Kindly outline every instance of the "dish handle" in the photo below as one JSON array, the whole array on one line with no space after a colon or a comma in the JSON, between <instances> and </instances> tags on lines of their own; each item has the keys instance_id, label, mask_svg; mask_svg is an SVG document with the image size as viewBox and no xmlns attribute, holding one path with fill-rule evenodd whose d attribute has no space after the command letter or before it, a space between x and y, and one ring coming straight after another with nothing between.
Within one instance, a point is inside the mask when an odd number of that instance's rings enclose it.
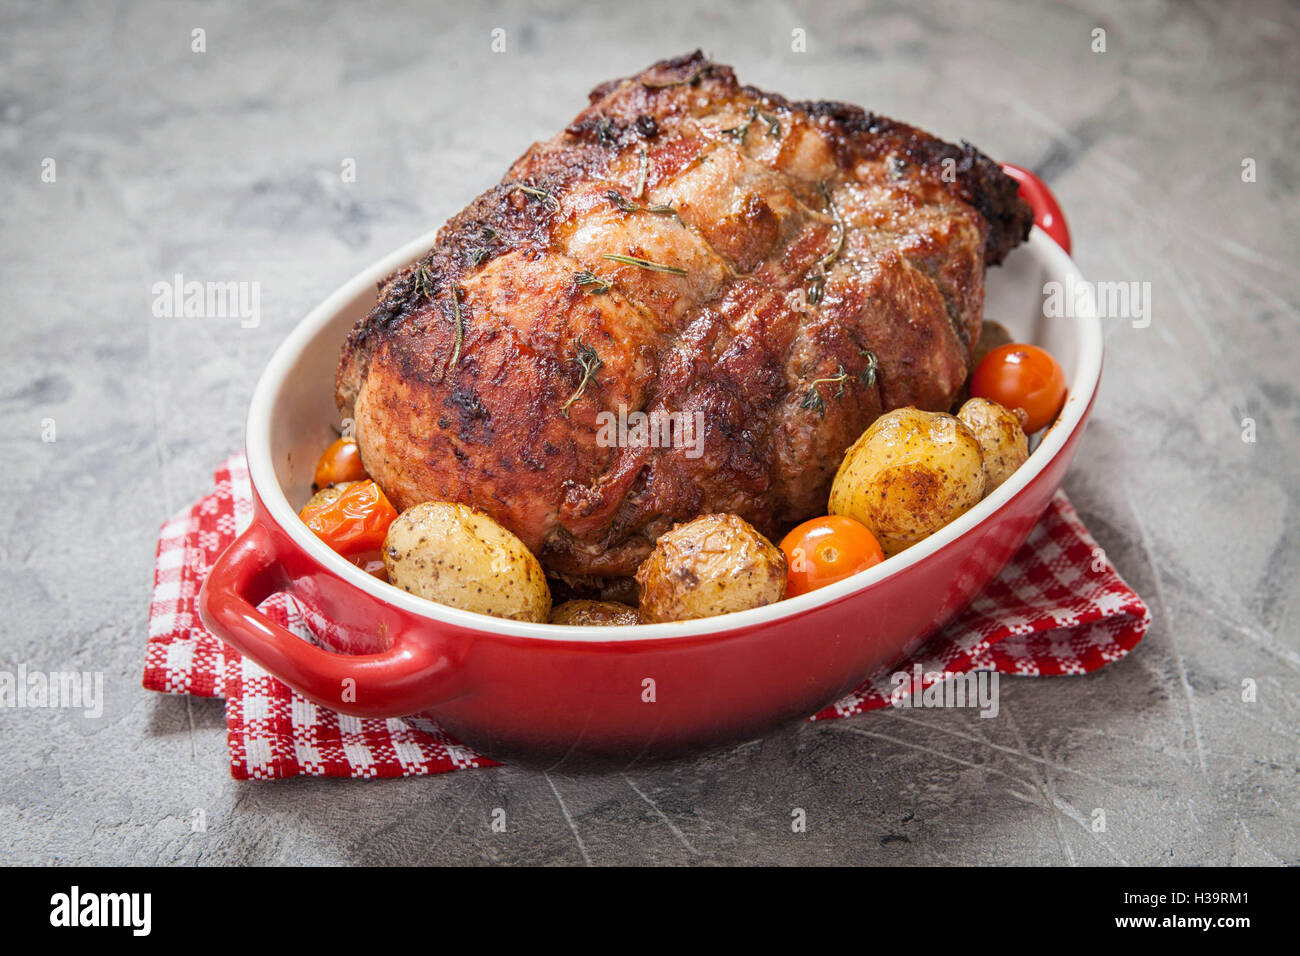
<instances>
[{"instance_id":1,"label":"dish handle","mask_svg":"<svg viewBox=\"0 0 1300 956\"><path fill-rule=\"evenodd\" d=\"M1047 233L1067 254L1071 254L1071 238L1069 228L1060 206L1052 192L1040 178L1025 168L1005 162L1002 166L1005 173L1017 181L1020 185L1019 193L1029 204L1034 211L1035 223Z\"/></svg>"},{"instance_id":2,"label":"dish handle","mask_svg":"<svg viewBox=\"0 0 1300 956\"><path fill-rule=\"evenodd\" d=\"M220 555L200 589L198 608L203 624L215 635L308 698L335 711L359 717L387 718L416 714L453 695L447 685L456 668L451 657L424 639L416 640L402 631L395 633L390 648L374 654L344 654L327 651L303 639L258 611L257 606L268 596L282 589L286 580L272 534L257 520Z\"/></svg>"}]
</instances>

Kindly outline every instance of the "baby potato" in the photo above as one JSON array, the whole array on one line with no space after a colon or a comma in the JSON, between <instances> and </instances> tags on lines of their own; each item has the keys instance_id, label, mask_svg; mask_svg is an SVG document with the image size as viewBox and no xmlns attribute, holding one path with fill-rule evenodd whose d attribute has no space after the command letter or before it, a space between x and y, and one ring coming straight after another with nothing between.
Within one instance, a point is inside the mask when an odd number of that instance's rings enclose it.
<instances>
[{"instance_id":1,"label":"baby potato","mask_svg":"<svg viewBox=\"0 0 1300 956\"><path fill-rule=\"evenodd\" d=\"M832 485L828 508L831 514L847 515L866 525L878 539L886 555L897 554L955 519L983 498L985 479L980 443L966 425L951 415L902 407L879 417L847 451Z\"/></svg>"},{"instance_id":2,"label":"baby potato","mask_svg":"<svg viewBox=\"0 0 1300 956\"><path fill-rule=\"evenodd\" d=\"M310 509L316 509L332 502L339 498L348 487L356 482L346 481L324 487L313 495L300 511L300 515Z\"/></svg>"},{"instance_id":3,"label":"baby potato","mask_svg":"<svg viewBox=\"0 0 1300 956\"><path fill-rule=\"evenodd\" d=\"M515 535L485 514L467 506L446 502L424 502L405 511L391 524L384 543L383 556L390 583L425 599L470 611L517 620L546 622L551 608L551 594L539 561Z\"/></svg>"},{"instance_id":4,"label":"baby potato","mask_svg":"<svg viewBox=\"0 0 1300 956\"><path fill-rule=\"evenodd\" d=\"M963 404L957 415L958 419L967 425L980 444L986 478L985 494L990 493L1007 479L1028 457L1028 442L1017 415L997 403L981 398L971 398Z\"/></svg>"},{"instance_id":5,"label":"baby potato","mask_svg":"<svg viewBox=\"0 0 1300 956\"><path fill-rule=\"evenodd\" d=\"M785 590L787 570L785 555L746 521L733 514L709 514L676 526L658 539L655 549L639 567L635 578L640 588L640 617L646 623L695 619L754 608L782 600Z\"/></svg>"},{"instance_id":6,"label":"baby potato","mask_svg":"<svg viewBox=\"0 0 1300 956\"><path fill-rule=\"evenodd\" d=\"M579 599L566 601L551 610L549 622L553 624L585 626L610 626L638 624L639 619L636 609L620 602Z\"/></svg>"}]
</instances>

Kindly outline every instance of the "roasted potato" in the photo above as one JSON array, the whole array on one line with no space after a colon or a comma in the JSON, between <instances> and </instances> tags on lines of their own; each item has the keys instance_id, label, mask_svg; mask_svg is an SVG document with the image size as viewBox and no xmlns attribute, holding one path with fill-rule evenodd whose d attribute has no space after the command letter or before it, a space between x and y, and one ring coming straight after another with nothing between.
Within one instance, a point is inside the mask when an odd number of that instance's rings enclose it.
<instances>
[{"instance_id":1,"label":"roasted potato","mask_svg":"<svg viewBox=\"0 0 1300 956\"><path fill-rule=\"evenodd\" d=\"M972 398L964 403L958 413L958 419L967 425L980 444L986 478L985 494L990 493L1007 479L1028 457L1028 442L1017 415L1000 405L983 398Z\"/></svg>"},{"instance_id":2,"label":"roasted potato","mask_svg":"<svg viewBox=\"0 0 1300 956\"><path fill-rule=\"evenodd\" d=\"M639 618L636 609L618 602L580 599L566 601L552 609L549 623L563 625L592 626L610 626L638 624Z\"/></svg>"},{"instance_id":3,"label":"roasted potato","mask_svg":"<svg viewBox=\"0 0 1300 956\"><path fill-rule=\"evenodd\" d=\"M969 509L982 498L986 481L980 444L967 426L951 415L906 408L893 410L877 419L847 451L833 482L828 509L830 513L854 517L876 535L886 555L895 554L933 533Z\"/></svg>"},{"instance_id":4,"label":"roasted potato","mask_svg":"<svg viewBox=\"0 0 1300 956\"><path fill-rule=\"evenodd\" d=\"M693 619L714 616L774 603L784 597L787 571L785 555L742 518L729 514L709 514L679 525L660 537L653 552L640 566L635 577L640 588L640 617L646 623Z\"/></svg>"},{"instance_id":5,"label":"roasted potato","mask_svg":"<svg viewBox=\"0 0 1300 956\"><path fill-rule=\"evenodd\" d=\"M382 552L390 583L422 598L462 609L509 619L546 622L552 605L550 591L539 561L515 535L485 514L463 505L444 502L426 502L406 510L390 525Z\"/></svg>"},{"instance_id":6,"label":"roasted potato","mask_svg":"<svg viewBox=\"0 0 1300 956\"><path fill-rule=\"evenodd\" d=\"M343 492L355 482L347 481L325 487L315 493L298 513L302 514L310 508L314 508L331 503L341 496Z\"/></svg>"}]
</instances>

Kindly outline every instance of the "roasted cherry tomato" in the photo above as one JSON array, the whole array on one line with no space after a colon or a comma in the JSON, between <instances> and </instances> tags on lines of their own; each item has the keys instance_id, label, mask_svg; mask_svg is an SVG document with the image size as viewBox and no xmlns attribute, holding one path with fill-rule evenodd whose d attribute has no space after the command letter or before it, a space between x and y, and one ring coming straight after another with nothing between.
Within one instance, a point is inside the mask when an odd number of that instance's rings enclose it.
<instances>
[{"instance_id":1,"label":"roasted cherry tomato","mask_svg":"<svg viewBox=\"0 0 1300 956\"><path fill-rule=\"evenodd\" d=\"M831 584L880 563L884 558L883 550L874 535L865 525L848 516L830 515L812 519L799 525L783 538L780 545L789 565L786 596L793 597Z\"/></svg>"},{"instance_id":2,"label":"roasted cherry tomato","mask_svg":"<svg viewBox=\"0 0 1300 956\"><path fill-rule=\"evenodd\" d=\"M1007 344L991 350L974 372L970 384L971 396L987 399L1020 414L1025 434L1031 434L1052 423L1061 409L1066 398L1066 379L1061 366L1048 352L1036 346L1027 344Z\"/></svg>"},{"instance_id":3,"label":"roasted cherry tomato","mask_svg":"<svg viewBox=\"0 0 1300 956\"><path fill-rule=\"evenodd\" d=\"M352 438L341 437L331 444L321 456L316 466L314 482L318 489L346 481L358 481L368 477L361 460L356 442Z\"/></svg>"},{"instance_id":4,"label":"roasted cherry tomato","mask_svg":"<svg viewBox=\"0 0 1300 956\"><path fill-rule=\"evenodd\" d=\"M344 556L358 555L364 552L381 550L390 524L397 518L398 514L375 483L369 479L348 486L337 498L315 505L310 502L299 515L303 522L333 549Z\"/></svg>"}]
</instances>

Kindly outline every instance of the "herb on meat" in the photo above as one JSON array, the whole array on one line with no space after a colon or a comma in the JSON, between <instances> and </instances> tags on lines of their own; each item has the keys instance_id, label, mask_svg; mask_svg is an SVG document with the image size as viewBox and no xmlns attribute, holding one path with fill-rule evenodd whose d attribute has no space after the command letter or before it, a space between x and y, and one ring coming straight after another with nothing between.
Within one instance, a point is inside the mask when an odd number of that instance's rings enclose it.
<instances>
[{"instance_id":1,"label":"herb on meat","mask_svg":"<svg viewBox=\"0 0 1300 956\"><path fill-rule=\"evenodd\" d=\"M579 339L575 346L575 358L569 360L580 365L582 372L582 376L576 390L564 404L561 408L562 413L567 418L569 407L582 396L588 384L596 381L595 376L604 363L593 348L585 344Z\"/></svg>"},{"instance_id":2,"label":"herb on meat","mask_svg":"<svg viewBox=\"0 0 1300 956\"><path fill-rule=\"evenodd\" d=\"M471 263L476 266L480 264L487 258L490 253L488 245L498 237L498 234L493 227L484 225L480 233L483 244L476 247L470 250L471 258Z\"/></svg>"},{"instance_id":3,"label":"herb on meat","mask_svg":"<svg viewBox=\"0 0 1300 956\"><path fill-rule=\"evenodd\" d=\"M574 279L575 284L581 287L591 294L602 294L608 292L611 287L611 283L603 279L590 270L583 270L575 274Z\"/></svg>"},{"instance_id":4,"label":"herb on meat","mask_svg":"<svg viewBox=\"0 0 1300 956\"><path fill-rule=\"evenodd\" d=\"M433 273L427 264L421 263L415 268L413 290L418 299L432 299L437 291L437 283Z\"/></svg>"},{"instance_id":5,"label":"herb on meat","mask_svg":"<svg viewBox=\"0 0 1300 956\"><path fill-rule=\"evenodd\" d=\"M634 194L634 198L638 199L642 197L645 189L648 169L648 152L645 146L641 146L639 153L639 164L637 184Z\"/></svg>"},{"instance_id":6,"label":"herb on meat","mask_svg":"<svg viewBox=\"0 0 1300 956\"><path fill-rule=\"evenodd\" d=\"M539 187L530 186L521 184L516 184L515 189L542 200L547 207L551 209L557 209L559 204L555 197L548 191Z\"/></svg>"},{"instance_id":7,"label":"herb on meat","mask_svg":"<svg viewBox=\"0 0 1300 956\"><path fill-rule=\"evenodd\" d=\"M835 205L829 189L823 181L820 187L834 222L836 237L834 246L817 264L815 274L811 282L807 298L810 304L816 305L822 300L829 267L838 259L846 244L847 228Z\"/></svg>"},{"instance_id":8,"label":"herb on meat","mask_svg":"<svg viewBox=\"0 0 1300 956\"><path fill-rule=\"evenodd\" d=\"M867 358L867 367L858 375L865 387L870 388L875 386L877 382L878 364L878 359L874 352L867 350L862 350L862 352Z\"/></svg>"},{"instance_id":9,"label":"herb on meat","mask_svg":"<svg viewBox=\"0 0 1300 956\"><path fill-rule=\"evenodd\" d=\"M840 364L836 376L816 379L812 381L800 404L800 408L814 410L824 417L826 409L825 401L821 396L818 386L823 383L836 383L837 387L833 397L837 399L843 396L845 389L845 384L850 376Z\"/></svg>"},{"instance_id":10,"label":"herb on meat","mask_svg":"<svg viewBox=\"0 0 1300 956\"><path fill-rule=\"evenodd\" d=\"M450 361L449 366L454 368L458 365L463 339L464 330L458 295L456 287L451 285L453 316L455 327L455 344L453 354Z\"/></svg>"},{"instance_id":11,"label":"herb on meat","mask_svg":"<svg viewBox=\"0 0 1300 956\"><path fill-rule=\"evenodd\" d=\"M641 212L646 212L658 215L672 216L679 224L684 225L671 203L646 206L627 200L619 191L610 189L604 195L621 211L630 213Z\"/></svg>"},{"instance_id":12,"label":"herb on meat","mask_svg":"<svg viewBox=\"0 0 1300 956\"><path fill-rule=\"evenodd\" d=\"M772 115L760 111L756 105L751 105L746 112L746 122L740 126L724 129L723 133L743 143L750 128L756 119L761 118L768 124L768 137L778 137L781 131L781 127L778 119Z\"/></svg>"},{"instance_id":13,"label":"herb on meat","mask_svg":"<svg viewBox=\"0 0 1300 956\"><path fill-rule=\"evenodd\" d=\"M624 264L659 272L682 276L688 275L687 270L679 267L666 265L642 258L624 255L612 254L603 254L602 258Z\"/></svg>"}]
</instances>

